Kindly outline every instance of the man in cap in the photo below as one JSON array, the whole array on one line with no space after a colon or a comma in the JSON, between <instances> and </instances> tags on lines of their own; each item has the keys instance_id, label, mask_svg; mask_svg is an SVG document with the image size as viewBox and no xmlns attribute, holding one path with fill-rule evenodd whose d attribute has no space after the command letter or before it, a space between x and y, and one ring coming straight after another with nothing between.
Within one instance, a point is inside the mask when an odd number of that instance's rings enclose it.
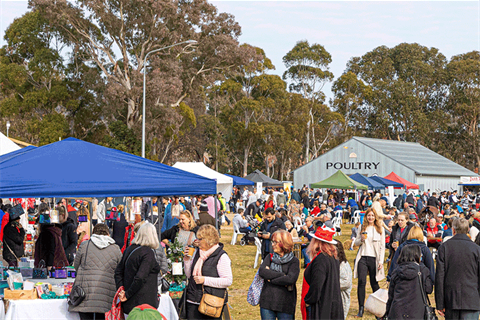
<instances>
[{"instance_id":1,"label":"man in cap","mask_svg":"<svg viewBox=\"0 0 480 320\"><path fill-rule=\"evenodd\" d=\"M215 227L216 227L215 220L209 213L208 210L208 206L206 202L204 201L203 200L200 204L199 213L199 218L197 221L197 226L201 227L200 226L205 224L209 224Z\"/></svg>"}]
</instances>

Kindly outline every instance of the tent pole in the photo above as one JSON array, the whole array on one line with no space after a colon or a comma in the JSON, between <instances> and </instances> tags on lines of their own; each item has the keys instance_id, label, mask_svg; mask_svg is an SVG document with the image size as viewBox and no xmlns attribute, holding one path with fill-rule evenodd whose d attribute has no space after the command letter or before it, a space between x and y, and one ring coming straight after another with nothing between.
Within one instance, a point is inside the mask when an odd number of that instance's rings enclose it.
<instances>
[{"instance_id":1,"label":"tent pole","mask_svg":"<svg viewBox=\"0 0 480 320\"><path fill-rule=\"evenodd\" d=\"M218 219L218 215L217 200L216 195L213 196L214 202L215 217L216 225L216 229L219 230Z\"/></svg>"},{"instance_id":2,"label":"tent pole","mask_svg":"<svg viewBox=\"0 0 480 320\"><path fill-rule=\"evenodd\" d=\"M89 220L89 224L90 234L91 237L93 230L93 225L92 221L93 211L93 197L91 201L89 201L89 212L90 216L88 220Z\"/></svg>"}]
</instances>

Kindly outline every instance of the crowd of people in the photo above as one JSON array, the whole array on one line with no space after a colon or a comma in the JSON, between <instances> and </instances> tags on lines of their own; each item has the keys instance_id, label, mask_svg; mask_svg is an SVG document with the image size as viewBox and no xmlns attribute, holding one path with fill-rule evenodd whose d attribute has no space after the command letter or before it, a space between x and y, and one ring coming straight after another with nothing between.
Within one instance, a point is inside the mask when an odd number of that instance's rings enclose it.
<instances>
[{"instance_id":1,"label":"crowd of people","mask_svg":"<svg viewBox=\"0 0 480 320\"><path fill-rule=\"evenodd\" d=\"M184 248L184 271L187 278L183 311L185 319L220 319L222 315L212 316L200 311L206 293L226 305L228 301L228 289L233 280L231 259L220 241L220 227L224 221L243 234L244 244L260 240L262 261L257 274L264 282L259 301L261 319L294 319L298 304L304 319L345 319L349 311L353 277L357 279L358 318L363 317L365 310L367 275L373 292L380 289L380 281L386 279L389 285L385 319L423 318L425 314L424 296L432 293L434 288L437 313L449 319L478 319L480 307L480 229L479 196L467 191L460 197L457 192L399 194L390 205L388 195L364 192L358 196L341 191L328 190L324 193L305 187L297 190L267 188L261 191L235 188L230 201L226 202L222 195L188 198L178 197L166 198L154 197L143 202L140 215L132 221L123 204L114 206L113 198L107 197L96 204L91 222L94 227L91 236L83 229L80 217L89 209L80 201L69 204L64 198L54 205L43 200L29 215L34 217L37 228L34 256L36 266L43 264L50 268L73 264L78 273L75 282L83 287L87 296L80 305L68 307L71 312L78 312L81 319L103 319L117 292L124 312L127 316L135 307L144 304L159 308L158 290L163 274L170 272L165 251L176 241ZM25 230L19 221L20 215L9 205L1 205L7 219L2 219L3 258L13 267L23 255ZM339 231L332 222L335 217L352 224L351 238L342 243L334 237ZM297 302L297 284L301 268L305 268L301 292L301 301ZM355 261L348 260L344 250L357 250ZM58 222L50 219L51 207L58 213ZM301 245L301 257L293 253L296 245ZM236 213L231 222L226 215L227 210ZM358 210L362 212L363 224L356 220Z\"/></svg>"},{"instance_id":2,"label":"crowd of people","mask_svg":"<svg viewBox=\"0 0 480 320\"><path fill-rule=\"evenodd\" d=\"M362 318L365 310L367 274L373 293L381 288L379 282L385 279L388 283L388 300L383 318L396 319L423 319L425 315L425 298L435 290L435 301L438 314L448 319L478 319L480 308L480 218L480 195L467 190L460 196L457 191L436 193L429 190L416 195L412 192L401 193L390 203L388 194L362 192L355 201L355 194L348 194L340 190L323 192L305 187L298 190L292 190L289 198L282 189L263 192L234 190L234 201L242 204L233 221L243 233L252 233L251 223L255 218L260 222L256 234L262 241L262 252L263 262L258 273L265 281L265 287L260 300L261 319L293 319L295 313L296 281L299 275L299 261L294 257L290 258L294 241L303 236L308 242L302 249L305 270L300 304L304 319L345 319L349 309L352 278L358 278L357 295L359 310L356 317ZM351 239L343 244L332 237L337 231L330 221L337 215L339 210L347 223L352 223ZM348 262L344 250L354 250L358 248L355 260ZM363 223L351 219L357 210L362 211ZM288 260L279 269L276 265L281 260ZM287 202L283 202L283 196L287 196ZM270 269L273 262L276 270ZM287 307L282 301L289 301Z\"/></svg>"}]
</instances>

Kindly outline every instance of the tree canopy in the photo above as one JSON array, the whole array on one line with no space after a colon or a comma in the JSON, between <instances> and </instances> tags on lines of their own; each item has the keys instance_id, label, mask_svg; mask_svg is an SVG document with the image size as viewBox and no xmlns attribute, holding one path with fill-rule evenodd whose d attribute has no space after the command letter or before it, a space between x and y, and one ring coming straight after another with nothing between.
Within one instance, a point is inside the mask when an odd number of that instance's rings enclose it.
<instances>
[{"instance_id":1,"label":"tree canopy","mask_svg":"<svg viewBox=\"0 0 480 320\"><path fill-rule=\"evenodd\" d=\"M140 155L144 73L146 78L146 146L148 158L169 164L179 161L204 161L217 170L242 176L258 168L276 179L292 179L291 171L355 135L418 142L472 170L478 170L480 163L480 52L460 53L448 60L438 49L414 43L401 43L393 47L379 46L359 57L352 57L341 75L334 76L328 68L333 58L322 44L300 40L282 57L286 70L282 77L274 74L275 67L262 48L238 42L242 29L231 14L218 12L215 6L204 0L195 1L181 0L77 0L69 1L29 0L30 10L11 24L5 32L6 45L0 49L0 125L11 122L10 136L39 146L70 136ZM332 96L327 102L324 85L332 81Z\"/></svg>"}]
</instances>

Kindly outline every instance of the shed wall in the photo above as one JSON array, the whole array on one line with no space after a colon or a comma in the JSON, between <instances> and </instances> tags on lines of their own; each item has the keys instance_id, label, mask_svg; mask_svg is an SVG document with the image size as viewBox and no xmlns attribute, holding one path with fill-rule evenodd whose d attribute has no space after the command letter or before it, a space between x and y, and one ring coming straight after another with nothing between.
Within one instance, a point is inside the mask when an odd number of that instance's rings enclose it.
<instances>
[{"instance_id":1,"label":"shed wall","mask_svg":"<svg viewBox=\"0 0 480 320\"><path fill-rule=\"evenodd\" d=\"M419 185L424 185L424 191L429 189L433 192L434 191L446 191L459 190L460 186L458 185L460 181L460 177L456 177L436 176L417 175L415 183Z\"/></svg>"},{"instance_id":2,"label":"shed wall","mask_svg":"<svg viewBox=\"0 0 480 320\"><path fill-rule=\"evenodd\" d=\"M409 168L387 157L381 153L353 139L351 139L317 158L309 163L295 170L294 175L294 188L300 188L305 184L307 185L324 180L340 169L347 175L358 173L368 176L377 175L384 177L393 171L403 178L413 182L415 181L415 172ZM352 152L356 154L356 158L351 157Z\"/></svg>"}]
</instances>

